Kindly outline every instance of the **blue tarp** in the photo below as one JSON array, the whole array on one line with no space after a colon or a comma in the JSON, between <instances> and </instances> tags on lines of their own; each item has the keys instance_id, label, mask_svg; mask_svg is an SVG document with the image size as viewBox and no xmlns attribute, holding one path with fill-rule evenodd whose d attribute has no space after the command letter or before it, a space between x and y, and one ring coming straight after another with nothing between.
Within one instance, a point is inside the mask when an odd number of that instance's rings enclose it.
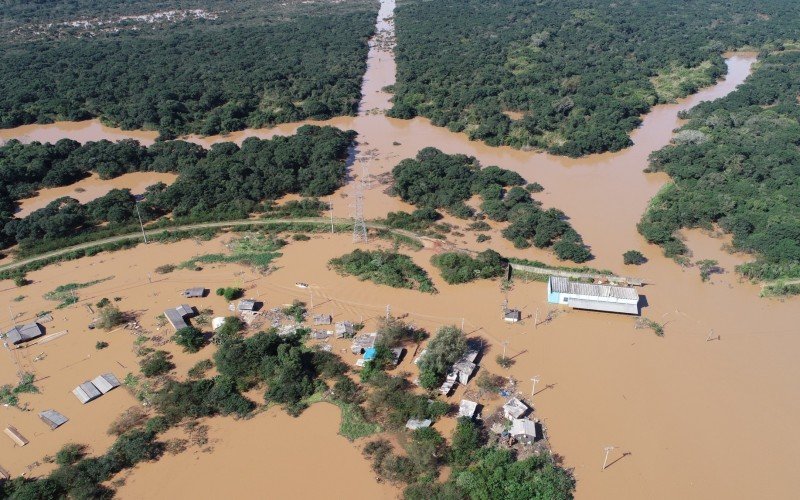
<instances>
[{"instance_id":1,"label":"blue tarp","mask_svg":"<svg viewBox=\"0 0 800 500\"><path fill-rule=\"evenodd\" d=\"M370 361L375 359L377 354L377 350L374 348L369 348L365 350L363 357L366 361Z\"/></svg>"}]
</instances>

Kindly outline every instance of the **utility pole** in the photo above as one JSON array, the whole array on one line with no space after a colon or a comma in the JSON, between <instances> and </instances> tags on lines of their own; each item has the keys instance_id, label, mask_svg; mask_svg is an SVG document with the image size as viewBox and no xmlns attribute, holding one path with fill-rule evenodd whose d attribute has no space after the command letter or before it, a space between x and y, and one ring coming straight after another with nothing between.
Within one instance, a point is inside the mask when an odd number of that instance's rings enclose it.
<instances>
[{"instance_id":1,"label":"utility pole","mask_svg":"<svg viewBox=\"0 0 800 500\"><path fill-rule=\"evenodd\" d=\"M711 329L706 339L707 342L712 340L712 338L714 331L715 330Z\"/></svg>"},{"instance_id":2,"label":"utility pole","mask_svg":"<svg viewBox=\"0 0 800 500\"><path fill-rule=\"evenodd\" d=\"M143 227L143 224L139 209L139 204L138 199L135 203L135 206L140 225L141 230L144 241L147 245L148 242L146 234Z\"/></svg>"},{"instance_id":3,"label":"utility pole","mask_svg":"<svg viewBox=\"0 0 800 500\"><path fill-rule=\"evenodd\" d=\"M532 396L532 399L535 394L535 390L536 384L540 381L540 377L538 375L531 378L531 379L533 385L532 386L531 398Z\"/></svg>"},{"instance_id":4,"label":"utility pole","mask_svg":"<svg viewBox=\"0 0 800 500\"><path fill-rule=\"evenodd\" d=\"M463 333L464 329L465 323L465 318L462 317L461 326L461 330Z\"/></svg>"},{"instance_id":5,"label":"utility pole","mask_svg":"<svg viewBox=\"0 0 800 500\"><path fill-rule=\"evenodd\" d=\"M362 165L362 172L355 184L354 218L353 233L353 242L357 243L361 242L366 243L368 242L367 230L364 215L364 197L365 185L367 173L367 169L366 165Z\"/></svg>"},{"instance_id":6,"label":"utility pole","mask_svg":"<svg viewBox=\"0 0 800 500\"><path fill-rule=\"evenodd\" d=\"M534 328L537 329L539 321L539 308L537 307L535 315Z\"/></svg>"},{"instance_id":7,"label":"utility pole","mask_svg":"<svg viewBox=\"0 0 800 500\"><path fill-rule=\"evenodd\" d=\"M310 309L313 309L314 307L313 290L311 290L310 293Z\"/></svg>"},{"instance_id":8,"label":"utility pole","mask_svg":"<svg viewBox=\"0 0 800 500\"><path fill-rule=\"evenodd\" d=\"M386 307L386 320L389 320L391 313L391 309L389 304L387 304Z\"/></svg>"},{"instance_id":9,"label":"utility pole","mask_svg":"<svg viewBox=\"0 0 800 500\"><path fill-rule=\"evenodd\" d=\"M332 197L330 195L329 198L329 210L330 214L331 232L332 236L334 234L333 209Z\"/></svg>"},{"instance_id":10,"label":"utility pole","mask_svg":"<svg viewBox=\"0 0 800 500\"><path fill-rule=\"evenodd\" d=\"M503 348L503 358L506 358L506 349L509 343L507 340L502 342Z\"/></svg>"},{"instance_id":11,"label":"utility pole","mask_svg":"<svg viewBox=\"0 0 800 500\"><path fill-rule=\"evenodd\" d=\"M607 462L610 452L616 448L615 446L605 446L604 449L605 455L603 465L601 470L605 470L607 465Z\"/></svg>"}]
</instances>

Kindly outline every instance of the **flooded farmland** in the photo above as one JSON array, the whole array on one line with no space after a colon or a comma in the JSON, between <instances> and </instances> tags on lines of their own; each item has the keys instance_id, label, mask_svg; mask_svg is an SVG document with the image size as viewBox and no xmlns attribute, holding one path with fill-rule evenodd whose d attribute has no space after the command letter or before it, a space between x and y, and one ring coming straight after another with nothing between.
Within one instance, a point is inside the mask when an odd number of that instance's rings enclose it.
<instances>
[{"instance_id":1,"label":"flooded farmland","mask_svg":"<svg viewBox=\"0 0 800 500\"><path fill-rule=\"evenodd\" d=\"M65 282L114 278L81 291L79 304L57 311L47 331L69 330L69 334L46 345L22 350L18 363L34 368L42 394L28 397L35 411L52 406L73 420L52 433L31 413L0 407L1 414L32 441L24 448L14 448L9 440L0 440L0 464L16 475L67 441L84 442L100 453L112 440L104 431L118 413L136 402L126 391L117 390L84 407L68 391L100 370L135 371L132 332L99 333L86 329L90 314L85 307L105 296L119 296L121 307L139 313L143 327L157 334L156 314L181 302L180 290L192 286L228 286L238 279L270 307L313 296L315 313L330 313L337 319L374 321L387 307L430 330L463 320L469 334L483 338L490 347L480 369L514 377L525 389L535 375L542 379L532 404L546 425L552 448L577 475L577 498L791 498L800 485L794 470L800 458L800 437L795 424L800 416L800 368L793 354L800 348L798 300L760 300L758 286L740 282L731 267L747 257L726 255L721 248L725 240L689 231L685 237L698 258L718 259L724 271L703 284L696 268L682 268L645 242L635 227L648 202L667 180L664 174L643 174L649 153L667 144L679 122L677 114L701 101L727 95L749 75L755 54L730 54L726 79L678 103L654 107L632 136L635 145L621 152L569 159L541 153L489 147L418 118L408 121L385 118L390 96L381 89L394 81L395 63L386 44L372 43L359 115L320 122L359 132L354 172L357 179L365 165L372 176L387 172L400 160L427 146L475 156L484 164L511 169L546 187L536 198L565 212L597 256L592 266L643 278L649 284L640 290L647 303L643 315L666 326L664 338L634 327L634 318L588 312L568 311L535 328L529 316L549 311L544 284L517 282L507 295L491 280L453 287L442 282L430 261L433 248L410 253L415 262L427 270L441 293L431 296L340 277L326 267L327 261L353 249L348 235L321 236L286 246L273 274L264 277L238 265L211 266L199 271L182 270L151 281L148 276L157 266L224 249L225 235L212 240L150 245L53 266L28 274L33 284L20 289L8 281L0 282L0 302L10 303L22 293L28 297L12 307L22 320L54 307L41 295ZM214 452L193 451L135 468L119 492L122 498L166 498L189 492L199 497L218 497L220 484L239 497L258 497L266 483L277 497L297 494L297 483L303 483L302 495L391 497L399 491L378 483L356 447L337 435L338 409L315 405L297 420L271 410L245 422L216 418L211 424ZM26 127L0 131L0 138L53 141L66 136L80 141L134 137L146 143L156 138L151 132L124 132L91 121ZM366 214L370 219L405 206L373 182L366 195ZM187 138L204 145L227 140L290 134L302 124L289 124L266 130L247 130L224 137ZM555 257L543 251L514 249L495 232L489 246L504 254L555 262ZM196 361L210 356L209 347L192 356L167 343L182 373ZM527 317L521 324L507 325L499 317L505 297ZM650 261L642 267L624 266L620 254L630 249L640 249ZM382 2L379 27L392 39L392 0ZM517 363L507 371L493 361L505 340ZM335 216L347 217L349 185L334 197ZM228 304L216 296L195 304L223 315ZM0 381L14 380L14 363L1 359ZM108 334L110 348L95 352L95 340ZM604 447L614 446L607 470L601 471ZM49 471L47 463L30 468L33 475ZM297 280L311 283L310 292L293 287ZM469 236L458 244L481 249ZM457 404L462 392L448 398Z\"/></svg>"}]
</instances>

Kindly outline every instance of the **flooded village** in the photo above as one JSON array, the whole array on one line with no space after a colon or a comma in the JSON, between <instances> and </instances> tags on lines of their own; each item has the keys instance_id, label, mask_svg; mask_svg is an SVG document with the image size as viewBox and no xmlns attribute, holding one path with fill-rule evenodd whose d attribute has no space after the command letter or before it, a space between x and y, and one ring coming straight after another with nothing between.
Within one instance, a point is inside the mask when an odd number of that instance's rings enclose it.
<instances>
[{"instance_id":1,"label":"flooded village","mask_svg":"<svg viewBox=\"0 0 800 500\"><path fill-rule=\"evenodd\" d=\"M577 479L577 498L621 498L790 497L800 484L795 474L800 438L794 427L800 412L800 365L796 364L798 301L759 299L759 286L739 279L732 267L749 257L723 251L724 240L696 231L686 234L689 247L700 257L718 259L724 269L702 282L695 268L680 266L638 235L635 224L667 176L644 173L649 153L669 143L680 111L729 93L749 75L756 54L729 54L727 78L677 103L655 106L632 136L635 145L620 152L573 159L476 143L420 118L402 121L385 117L396 67L392 54L394 0L383 0L370 50L359 116L316 122L359 132L349 183L330 199L332 220L352 219L358 184L363 187L363 216L371 221L411 207L388 193L382 180L398 162L429 146L474 156L484 165L499 165L545 187L536 199L563 210L596 255L589 265L609 273L571 275L551 253L537 248L517 249L500 235L501 226L489 220L489 242L479 243L463 221L446 215L451 230L443 240L424 239L421 248L398 247L431 277L438 294L392 288L336 273L328 262L357 248L390 249L397 245L369 229L367 241L355 242L350 230L309 232L306 238L290 238L266 269L233 262L201 263L199 256L229 253L248 232L224 231L209 237L150 243L55 264L27 273L28 285L0 280L0 298L9 316L0 322L7 351L0 363L0 383L17 383L20 373L31 374L37 391L18 393L19 404L0 407L0 475L37 477L55 469L54 454L66 443L85 443L93 454L102 454L116 439L106 431L124 414L150 411L136 395L148 390L137 377L142 349L166 351L176 380L189 380L190 370L213 355L213 333L232 315L245 322L245 337L272 327L285 334L306 328L309 347L336 354L357 373L375 358L381 321L395 317L431 336L395 348L389 372L419 384L420 366L436 330L453 325L465 333L468 348L448 367L445 383L430 393L449 408L441 419L408 419L405 432L431 426L449 439L459 416L481 422L491 442L525 456L551 452ZM211 417L194 426L169 429L165 438L183 450L119 473L111 482L120 498L235 495L253 498L268 488L276 497L398 498L402 491L393 483L378 480L363 452L368 437L350 441L339 433L342 411L322 397L295 419L276 406L260 408L251 418ZM507 278L452 285L445 283L430 257L451 249L481 251L490 247L506 257L542 262L544 267L511 264ZM79 141L132 138L152 144L156 133L115 130L93 120L0 130L0 139L54 141L68 136ZM135 173L104 181L94 177L21 201L23 215L64 194L86 201L121 186L138 193L157 181L169 183L171 174ZM218 136L186 138L201 145L294 133L301 123ZM169 340L184 326L194 326L211 336L212 343L192 354ZM98 327L101 301L108 301L127 314L124 323L108 330ZM629 248L641 251L648 260L642 267L622 264L621 254ZM241 288L241 296L229 301L218 289ZM59 285L85 285L54 296Z\"/></svg>"}]
</instances>

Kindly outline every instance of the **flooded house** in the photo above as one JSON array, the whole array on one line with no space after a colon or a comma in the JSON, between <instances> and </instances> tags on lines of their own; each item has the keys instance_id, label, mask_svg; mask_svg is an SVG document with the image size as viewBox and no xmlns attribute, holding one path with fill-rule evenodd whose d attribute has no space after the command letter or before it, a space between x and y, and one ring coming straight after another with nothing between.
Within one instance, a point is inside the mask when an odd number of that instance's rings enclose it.
<instances>
[{"instance_id":1,"label":"flooded house","mask_svg":"<svg viewBox=\"0 0 800 500\"><path fill-rule=\"evenodd\" d=\"M474 418L477 412L478 403L470 400L462 399L459 406L459 417L465 417L470 419Z\"/></svg>"},{"instance_id":2,"label":"flooded house","mask_svg":"<svg viewBox=\"0 0 800 500\"><path fill-rule=\"evenodd\" d=\"M82 404L85 404L99 398L102 394L90 381L86 381L75 388L72 392L78 399Z\"/></svg>"},{"instance_id":3,"label":"flooded house","mask_svg":"<svg viewBox=\"0 0 800 500\"><path fill-rule=\"evenodd\" d=\"M205 296L207 290L202 287L195 287L184 290L181 295L186 298L201 298Z\"/></svg>"},{"instance_id":4,"label":"flooded house","mask_svg":"<svg viewBox=\"0 0 800 500\"><path fill-rule=\"evenodd\" d=\"M406 424L406 428L410 430L415 430L430 427L433 422L429 419L422 420L414 419L409 419Z\"/></svg>"},{"instance_id":5,"label":"flooded house","mask_svg":"<svg viewBox=\"0 0 800 500\"><path fill-rule=\"evenodd\" d=\"M176 331L189 326L185 319L194 315L194 310L192 306L186 305L185 304L177 307L165 310L164 315L167 320Z\"/></svg>"},{"instance_id":6,"label":"flooded house","mask_svg":"<svg viewBox=\"0 0 800 500\"><path fill-rule=\"evenodd\" d=\"M51 409L40 412L38 415L41 420L53 430L68 422L69 419L59 412Z\"/></svg>"},{"instance_id":7,"label":"flooded house","mask_svg":"<svg viewBox=\"0 0 800 500\"><path fill-rule=\"evenodd\" d=\"M103 394L107 394L106 393L121 385L120 382L113 373L107 373L100 375L90 382Z\"/></svg>"},{"instance_id":8,"label":"flooded house","mask_svg":"<svg viewBox=\"0 0 800 500\"><path fill-rule=\"evenodd\" d=\"M6 339L14 345L18 345L27 342L44 335L44 328L38 323L32 323L21 326L15 326L5 333Z\"/></svg>"},{"instance_id":9,"label":"flooded house","mask_svg":"<svg viewBox=\"0 0 800 500\"><path fill-rule=\"evenodd\" d=\"M504 321L510 323L516 323L522 320L522 314L520 310L514 309L509 309L504 312Z\"/></svg>"},{"instance_id":10,"label":"flooded house","mask_svg":"<svg viewBox=\"0 0 800 500\"><path fill-rule=\"evenodd\" d=\"M239 302L237 307L238 311L254 311L258 310L258 302L254 300L250 299L243 299L239 301Z\"/></svg>"},{"instance_id":11,"label":"flooded house","mask_svg":"<svg viewBox=\"0 0 800 500\"><path fill-rule=\"evenodd\" d=\"M563 304L575 309L580 309L638 315L639 294L631 287L603 284L592 284L572 281L565 277L550 276L547 285L548 302L556 304Z\"/></svg>"},{"instance_id":12,"label":"flooded house","mask_svg":"<svg viewBox=\"0 0 800 500\"><path fill-rule=\"evenodd\" d=\"M379 338L379 334L372 332L374 333L366 333L356 336L353 340L351 347L351 352L354 354L361 354L365 353L369 349L374 348L376 343Z\"/></svg>"},{"instance_id":13,"label":"flooded house","mask_svg":"<svg viewBox=\"0 0 800 500\"><path fill-rule=\"evenodd\" d=\"M505 418L512 421L518 419L522 418L530 409L527 404L526 404L517 398L510 398L503 406L503 411Z\"/></svg>"},{"instance_id":14,"label":"flooded house","mask_svg":"<svg viewBox=\"0 0 800 500\"><path fill-rule=\"evenodd\" d=\"M313 318L313 324L316 325L328 325L332 324L332 316L330 315L325 314L322 314L318 315L314 315Z\"/></svg>"},{"instance_id":15,"label":"flooded house","mask_svg":"<svg viewBox=\"0 0 800 500\"><path fill-rule=\"evenodd\" d=\"M334 331L336 338L349 338L355 336L355 327L353 323L348 321L342 322L336 322Z\"/></svg>"},{"instance_id":16,"label":"flooded house","mask_svg":"<svg viewBox=\"0 0 800 500\"><path fill-rule=\"evenodd\" d=\"M510 435L518 441L527 444L533 443L538 437L538 433L536 423L528 419L514 419L511 423L511 427L509 431Z\"/></svg>"}]
</instances>

